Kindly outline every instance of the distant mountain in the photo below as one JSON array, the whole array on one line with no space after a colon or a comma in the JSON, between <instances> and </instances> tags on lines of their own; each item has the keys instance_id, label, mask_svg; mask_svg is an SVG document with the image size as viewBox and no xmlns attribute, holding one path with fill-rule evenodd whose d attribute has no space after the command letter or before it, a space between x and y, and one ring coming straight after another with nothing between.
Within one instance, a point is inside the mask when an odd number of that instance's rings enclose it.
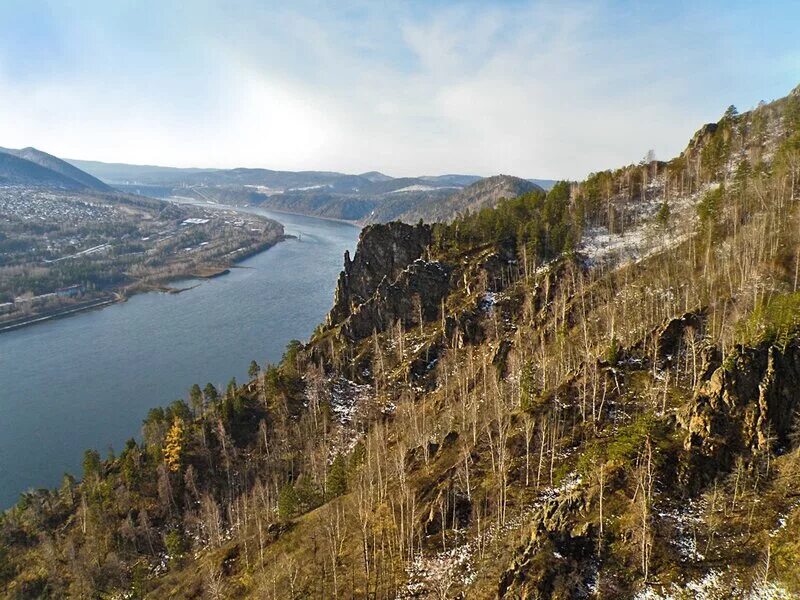
<instances>
[{"instance_id":1,"label":"distant mountain","mask_svg":"<svg viewBox=\"0 0 800 600\"><path fill-rule=\"evenodd\" d=\"M82 186L91 189L99 191L112 191L111 187L93 176L65 161L52 155L32 147L27 147L22 149L12 149L0 148L0 152L6 153L31 162L59 174L76 182Z\"/></svg>"},{"instance_id":2,"label":"distant mountain","mask_svg":"<svg viewBox=\"0 0 800 600\"><path fill-rule=\"evenodd\" d=\"M465 187L480 180L483 177L472 175L450 174L434 176L423 176L419 179L439 184L460 187Z\"/></svg>"},{"instance_id":3,"label":"distant mountain","mask_svg":"<svg viewBox=\"0 0 800 600\"><path fill-rule=\"evenodd\" d=\"M527 180L509 176L484 178L474 175L458 174L428 175L417 177L392 177L376 170L356 175L326 171L281 171L259 168L212 169L180 168L105 163L94 161L70 160L72 164L125 191L159 197L179 196L195 198L202 202L239 205L256 205L276 210L370 223L397 220L416 222L421 218L427 221L450 220L462 212L494 205L500 197L513 197L534 189L549 189L555 184L553 180Z\"/></svg>"},{"instance_id":4,"label":"distant mountain","mask_svg":"<svg viewBox=\"0 0 800 600\"><path fill-rule=\"evenodd\" d=\"M358 176L373 182L377 182L388 181L394 178L377 171L364 172Z\"/></svg>"},{"instance_id":5,"label":"distant mountain","mask_svg":"<svg viewBox=\"0 0 800 600\"><path fill-rule=\"evenodd\" d=\"M546 191L549 191L557 182L557 180L543 179L528 179L526 180L537 185Z\"/></svg>"},{"instance_id":6,"label":"distant mountain","mask_svg":"<svg viewBox=\"0 0 800 600\"><path fill-rule=\"evenodd\" d=\"M8 148L0 148L0 184L51 187L70 190L89 189L106 192L112 190L108 185L75 167L52 155L35 148L24 148L20 150L15 150Z\"/></svg>"},{"instance_id":7,"label":"distant mountain","mask_svg":"<svg viewBox=\"0 0 800 600\"><path fill-rule=\"evenodd\" d=\"M377 222L392 220L399 220L411 223L417 222L421 219L426 222L449 221L468 211L473 212L489 207L494 207L501 198L513 198L532 191L543 191L542 187L527 180L507 175L499 175L479 180L464 188L453 193L433 199L425 199L410 202L404 211L387 219L384 207L377 208L370 221Z\"/></svg>"},{"instance_id":8,"label":"distant mountain","mask_svg":"<svg viewBox=\"0 0 800 600\"><path fill-rule=\"evenodd\" d=\"M187 176L204 172L214 171L214 169L165 167L150 165L134 165L122 163L108 163L97 161L70 159L64 160L78 168L111 185L122 184L134 184L159 185L179 182Z\"/></svg>"},{"instance_id":9,"label":"distant mountain","mask_svg":"<svg viewBox=\"0 0 800 600\"><path fill-rule=\"evenodd\" d=\"M0 151L0 185L18 185L42 187L50 187L73 190L85 188L86 186L71 178L43 166L10 153Z\"/></svg>"}]
</instances>

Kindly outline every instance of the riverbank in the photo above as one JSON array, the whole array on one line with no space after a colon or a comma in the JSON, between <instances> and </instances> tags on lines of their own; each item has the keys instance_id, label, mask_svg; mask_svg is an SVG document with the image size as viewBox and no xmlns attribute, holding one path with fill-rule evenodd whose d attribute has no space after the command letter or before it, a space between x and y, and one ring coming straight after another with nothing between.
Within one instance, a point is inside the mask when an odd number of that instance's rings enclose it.
<instances>
[{"instance_id":1,"label":"riverbank","mask_svg":"<svg viewBox=\"0 0 800 600\"><path fill-rule=\"evenodd\" d=\"M156 292L176 294L195 289L197 285L181 288L172 287L168 284L176 281L196 279L212 279L229 274L232 268L237 268L237 264L260 253L268 250L279 243L297 237L292 235L282 234L275 239L237 252L228 264L222 265L204 265L198 268L183 272L178 272L167 278L152 282L146 281L136 281L124 286L112 289L107 292L111 297L106 296L67 306L48 312L38 313L0 324L0 334L37 324L74 315L86 311L103 308L119 302L124 302L136 294Z\"/></svg>"},{"instance_id":2,"label":"riverbank","mask_svg":"<svg viewBox=\"0 0 800 600\"><path fill-rule=\"evenodd\" d=\"M16 321L6 324L0 325L0 333L14 330L31 325L64 317L90 310L104 307L119 302L124 301L124 298L117 293L114 298L109 298L92 301L84 304L48 314L38 315L31 318L16 322Z\"/></svg>"},{"instance_id":3,"label":"riverbank","mask_svg":"<svg viewBox=\"0 0 800 600\"><path fill-rule=\"evenodd\" d=\"M0 456L9 458L0 470L0 509L12 506L24 490L60 486L64 472L79 474L85 448L96 448L104 455L111 445L119 452L131 436L140 439L142 420L153 406L166 406L178 398L186 398L194 382L203 387L208 382L223 390L233 376L240 382L248 381L248 367L254 358L260 365L279 362L290 339L307 339L329 311L346 249L352 254L358 239L358 228L312 218L286 216L286 233L302 235L302 241L290 240L238 262L226 275L211 279L171 282L170 286L177 289L200 286L184 293L139 293L123 302L0 334Z\"/></svg>"},{"instance_id":4,"label":"riverbank","mask_svg":"<svg viewBox=\"0 0 800 600\"><path fill-rule=\"evenodd\" d=\"M363 224L358 221L335 218L291 211L284 210L263 206L255 206L250 205L243 207L237 207L231 206L232 209L241 208L251 208L263 210L271 212L289 215L313 218L349 225L359 228L363 228Z\"/></svg>"}]
</instances>

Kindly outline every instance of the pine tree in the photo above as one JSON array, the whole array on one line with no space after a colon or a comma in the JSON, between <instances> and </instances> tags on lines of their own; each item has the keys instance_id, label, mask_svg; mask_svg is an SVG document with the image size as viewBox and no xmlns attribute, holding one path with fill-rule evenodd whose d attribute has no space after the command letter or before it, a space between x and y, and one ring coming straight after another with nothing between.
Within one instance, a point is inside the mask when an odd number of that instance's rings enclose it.
<instances>
[{"instance_id":1,"label":"pine tree","mask_svg":"<svg viewBox=\"0 0 800 600\"><path fill-rule=\"evenodd\" d=\"M292 483L287 483L279 490L278 505L278 516L283 521L290 519L296 513L299 502L297 494Z\"/></svg>"},{"instance_id":2,"label":"pine tree","mask_svg":"<svg viewBox=\"0 0 800 600\"><path fill-rule=\"evenodd\" d=\"M101 461L99 453L95 450L86 450L84 454L83 464L82 462L83 470L83 476L84 480L88 479L89 477L99 475L100 471Z\"/></svg>"},{"instance_id":3,"label":"pine tree","mask_svg":"<svg viewBox=\"0 0 800 600\"><path fill-rule=\"evenodd\" d=\"M328 499L343 495L347 490L347 474L346 463L343 455L340 453L336 455L329 469L326 484L326 496Z\"/></svg>"},{"instance_id":4,"label":"pine tree","mask_svg":"<svg viewBox=\"0 0 800 600\"><path fill-rule=\"evenodd\" d=\"M726 110L724 114L723 119L729 121L734 119L738 114L738 110L734 105L730 105Z\"/></svg>"},{"instance_id":5,"label":"pine tree","mask_svg":"<svg viewBox=\"0 0 800 600\"><path fill-rule=\"evenodd\" d=\"M656 216L656 220L659 225L664 228L668 225L670 217L670 208L668 202L665 200L661 205Z\"/></svg>"},{"instance_id":6,"label":"pine tree","mask_svg":"<svg viewBox=\"0 0 800 600\"><path fill-rule=\"evenodd\" d=\"M192 409L196 416L202 415L204 405L203 392L198 384L194 384L190 390L190 398Z\"/></svg>"},{"instance_id":7,"label":"pine tree","mask_svg":"<svg viewBox=\"0 0 800 600\"><path fill-rule=\"evenodd\" d=\"M252 360L249 366L248 371L248 376L252 379L256 378L260 371L260 367L256 361Z\"/></svg>"},{"instance_id":8,"label":"pine tree","mask_svg":"<svg viewBox=\"0 0 800 600\"><path fill-rule=\"evenodd\" d=\"M217 390L213 384L209 382L206 385L204 389L204 394L205 398L208 403L215 403L218 399L218 395L219 395Z\"/></svg>"}]
</instances>

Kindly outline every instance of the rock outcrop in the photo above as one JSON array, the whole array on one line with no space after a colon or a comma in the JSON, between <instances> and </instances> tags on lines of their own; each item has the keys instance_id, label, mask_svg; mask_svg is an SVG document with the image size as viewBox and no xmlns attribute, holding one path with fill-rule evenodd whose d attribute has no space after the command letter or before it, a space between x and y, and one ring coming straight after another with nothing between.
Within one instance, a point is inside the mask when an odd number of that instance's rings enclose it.
<instances>
[{"instance_id":1,"label":"rock outcrop","mask_svg":"<svg viewBox=\"0 0 800 600\"><path fill-rule=\"evenodd\" d=\"M731 468L735 456L741 454L749 455L768 448L774 451L788 446L795 412L800 402L800 345L795 342L784 348L766 344L753 348L739 348L726 360L726 364L705 370L709 373L692 400L684 417L684 425L688 432L684 446L690 454L693 479L702 478L703 474Z\"/></svg>"},{"instance_id":2,"label":"rock outcrop","mask_svg":"<svg viewBox=\"0 0 800 600\"><path fill-rule=\"evenodd\" d=\"M422 224L412 226L397 222L384 225L372 225L363 230L353 260L345 253L345 267L339 277L334 306L328 316L328 327L341 326L341 334L352 340L364 339L375 331L382 332L399 320L405 328L438 318L442 300L449 293L452 268L444 263L422 259L431 241L431 227Z\"/></svg>"},{"instance_id":3,"label":"rock outcrop","mask_svg":"<svg viewBox=\"0 0 800 600\"><path fill-rule=\"evenodd\" d=\"M354 257L350 259L349 252L345 253L344 269L340 274L335 295L334 305L328 316L328 325L333 326L342 323L355 312L357 308L372 298L383 281L394 282L402 272L423 255L431 240L431 227L424 225L413 226L397 222L381 225L371 225L362 230Z\"/></svg>"},{"instance_id":4,"label":"rock outcrop","mask_svg":"<svg viewBox=\"0 0 800 600\"><path fill-rule=\"evenodd\" d=\"M534 515L530 540L517 550L516 557L509 568L500 576L497 598L525 598L540 599L558 597L589 597L586 583L593 578L590 558L595 544L595 533L592 525L578 516L585 510L586 500L581 490L575 490L567 494L547 500Z\"/></svg>"},{"instance_id":5,"label":"rock outcrop","mask_svg":"<svg viewBox=\"0 0 800 600\"><path fill-rule=\"evenodd\" d=\"M375 331L383 331L397 321L401 322L404 327L414 326L437 317L441 301L449 291L451 269L443 263L418 259L410 265L391 283L387 276L382 280L374 294L366 301L354 307L353 311L342 327L342 333L350 339L361 339L370 335Z\"/></svg>"},{"instance_id":6,"label":"rock outcrop","mask_svg":"<svg viewBox=\"0 0 800 600\"><path fill-rule=\"evenodd\" d=\"M690 161L699 159L702 150L711 139L719 127L718 123L707 123L695 132L687 147L681 154L682 157Z\"/></svg>"},{"instance_id":7,"label":"rock outcrop","mask_svg":"<svg viewBox=\"0 0 800 600\"><path fill-rule=\"evenodd\" d=\"M678 318L668 320L657 336L656 343L657 360L661 369L671 366L682 352L690 339L699 341L703 333L705 314L701 313L686 313Z\"/></svg>"}]
</instances>

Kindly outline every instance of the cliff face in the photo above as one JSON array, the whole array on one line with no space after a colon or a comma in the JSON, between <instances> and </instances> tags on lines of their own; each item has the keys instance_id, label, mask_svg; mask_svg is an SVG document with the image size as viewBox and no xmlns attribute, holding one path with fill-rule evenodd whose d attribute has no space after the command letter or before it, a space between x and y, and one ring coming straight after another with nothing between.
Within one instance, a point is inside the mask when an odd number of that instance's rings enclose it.
<instances>
[{"instance_id":1,"label":"cliff face","mask_svg":"<svg viewBox=\"0 0 800 600\"><path fill-rule=\"evenodd\" d=\"M790 445L789 439L800 396L800 347L796 341L783 349L772 345L737 349L724 366L714 364L715 358L707 359L705 370L710 374L699 386L697 392L689 405L683 424L687 431L684 447L688 452L692 465L692 478L696 481L706 475L731 468L736 456L775 451Z\"/></svg>"},{"instance_id":2,"label":"cliff face","mask_svg":"<svg viewBox=\"0 0 800 600\"><path fill-rule=\"evenodd\" d=\"M384 277L372 297L365 302L355 307L352 313L343 325L343 333L351 339L361 339L370 335L374 331L385 331L390 325L399 320L405 328L417 325L433 319L438 315L441 300L447 295L449 288L451 269L441 262L417 259L399 274L395 280L390 282L388 277Z\"/></svg>"},{"instance_id":3,"label":"cliff face","mask_svg":"<svg viewBox=\"0 0 800 600\"><path fill-rule=\"evenodd\" d=\"M336 289L334 305L327 318L328 327L346 324L344 328L345 334L358 339L372 333L373 329L382 330L393 321L399 318L405 323L413 322L413 309L415 304L423 303L423 315L430 315L432 301L438 302L446 290L450 270L440 264L427 262L421 259L431 241L431 228L426 225L411 226L403 223L396 222L388 224L368 226L363 230L353 259L346 252L343 270L340 274Z\"/></svg>"}]
</instances>

